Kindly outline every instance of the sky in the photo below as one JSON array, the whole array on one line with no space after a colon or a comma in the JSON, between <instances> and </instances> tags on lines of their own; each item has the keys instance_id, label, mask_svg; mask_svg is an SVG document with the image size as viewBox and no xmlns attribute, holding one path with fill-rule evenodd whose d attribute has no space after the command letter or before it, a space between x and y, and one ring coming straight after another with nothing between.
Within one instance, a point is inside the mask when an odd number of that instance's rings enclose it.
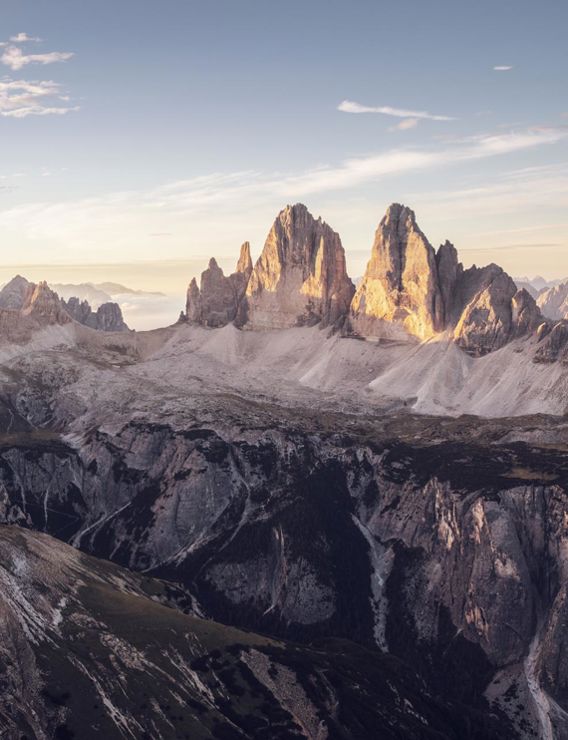
<instances>
[{"instance_id":1,"label":"sky","mask_svg":"<svg viewBox=\"0 0 568 740\"><path fill-rule=\"evenodd\" d=\"M0 0L0 207L1 279L18 269L36 280L49 273L57 281L118 279L134 287L182 294L187 283L214 254L228 267L245 239L257 256L276 213L288 203L303 202L341 234L353 278L363 273L377 224L390 202L403 202L415 210L419 224L435 247L447 238L455 244L465 265L497 262L514 275L568 276L568 2L564 0L479 0L475 3L463 0L279 0L90 0Z\"/></svg>"}]
</instances>

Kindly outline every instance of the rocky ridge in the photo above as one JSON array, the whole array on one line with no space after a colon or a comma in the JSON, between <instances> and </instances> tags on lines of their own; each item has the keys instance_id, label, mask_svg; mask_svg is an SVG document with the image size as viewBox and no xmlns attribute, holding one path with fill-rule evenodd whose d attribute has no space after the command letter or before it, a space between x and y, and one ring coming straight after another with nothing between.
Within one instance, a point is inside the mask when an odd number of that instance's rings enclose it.
<instances>
[{"instance_id":1,"label":"rocky ridge","mask_svg":"<svg viewBox=\"0 0 568 740\"><path fill-rule=\"evenodd\" d=\"M349 322L352 332L362 336L391 337L398 325L409 335L424 341L447 330L461 349L473 355L479 356L500 348L513 339L531 333L544 321L532 296L525 290L518 291L513 280L497 265L464 270L453 245L447 241L436 252L417 225L413 210L394 203L389 208L376 233L371 259L351 305Z\"/></svg>"},{"instance_id":2,"label":"rocky ridge","mask_svg":"<svg viewBox=\"0 0 568 740\"><path fill-rule=\"evenodd\" d=\"M226 277L215 259L211 258L208 267L201 275L200 287L195 279L191 281L187 293L186 310L185 315L188 321L214 328L219 328L239 319L242 309L242 304L248 282L253 270L249 243L245 242L241 247L240 253L235 272Z\"/></svg>"},{"instance_id":3,"label":"rocky ridge","mask_svg":"<svg viewBox=\"0 0 568 740\"><path fill-rule=\"evenodd\" d=\"M76 321L95 330L115 332L122 331L128 331L128 327L124 321L120 307L116 302L107 302L100 305L94 312L88 302L75 297L71 297L66 301L62 299L62 304L69 315Z\"/></svg>"},{"instance_id":4,"label":"rocky ridge","mask_svg":"<svg viewBox=\"0 0 568 740\"><path fill-rule=\"evenodd\" d=\"M87 302L72 297L67 301L60 298L56 292L51 289L45 281L35 284L18 275L0 289L0 321L7 327L11 326L16 330L21 328L24 332L51 325L64 325L73 320L97 330L106 331L124 331L129 330L123 319L120 307L114 302L103 304L94 312Z\"/></svg>"},{"instance_id":5,"label":"rocky ridge","mask_svg":"<svg viewBox=\"0 0 568 740\"><path fill-rule=\"evenodd\" d=\"M356 291L346 271L344 250L338 235L320 219L316 221L302 204L286 207L277 217L254 269L247 248L247 266L226 279L214 259L202 276L200 288L195 280L189 285L186 316L189 322L217 328L231 322L246 329L280 329L304 325L333 326L347 334L373 339L426 340L443 335L449 336L467 353L478 356L497 350L516 338L529 335L546 322L529 291L517 289L513 280L497 265L463 269L454 246L446 241L436 252L418 226L413 211L399 204L392 204L377 229L369 263ZM239 280L237 291L233 283L237 276Z\"/></svg>"},{"instance_id":6,"label":"rocky ridge","mask_svg":"<svg viewBox=\"0 0 568 740\"><path fill-rule=\"evenodd\" d=\"M568 319L568 281L563 283L544 289L539 293L536 299L538 305L544 316L554 320L559 320Z\"/></svg>"}]
</instances>

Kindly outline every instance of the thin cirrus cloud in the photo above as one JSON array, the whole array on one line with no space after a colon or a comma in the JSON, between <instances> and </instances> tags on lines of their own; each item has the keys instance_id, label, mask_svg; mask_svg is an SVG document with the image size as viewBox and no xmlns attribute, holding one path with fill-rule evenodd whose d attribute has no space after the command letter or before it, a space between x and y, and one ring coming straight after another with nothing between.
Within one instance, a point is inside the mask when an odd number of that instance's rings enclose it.
<instances>
[{"instance_id":1,"label":"thin cirrus cloud","mask_svg":"<svg viewBox=\"0 0 568 740\"><path fill-rule=\"evenodd\" d=\"M5 48L0 58L0 62L14 71L18 71L29 64L35 64L46 65L54 63L67 61L74 56L74 52L51 52L36 54L25 54L18 46L10 45Z\"/></svg>"},{"instance_id":2,"label":"thin cirrus cloud","mask_svg":"<svg viewBox=\"0 0 568 740\"><path fill-rule=\"evenodd\" d=\"M68 106L68 97L64 95L61 86L53 81L36 81L14 80L5 78L0 80L0 117L20 119L30 116L63 115L69 112L78 110L78 106Z\"/></svg>"},{"instance_id":3,"label":"thin cirrus cloud","mask_svg":"<svg viewBox=\"0 0 568 740\"><path fill-rule=\"evenodd\" d=\"M342 112L354 114L359 114L370 113L379 114L406 119L428 120L439 121L451 121L456 119L450 116L432 114L426 111L419 111L397 108L389 106L369 106L348 100L344 100L339 104L337 109Z\"/></svg>"},{"instance_id":4,"label":"thin cirrus cloud","mask_svg":"<svg viewBox=\"0 0 568 740\"><path fill-rule=\"evenodd\" d=\"M152 189L109 193L103 196L51 203L30 203L0 211L0 232L7 240L15 233L43 246L50 241L57 244L62 254L75 255L77 242L83 244L85 249L95 247L114 255L119 247L129 256L133 243L132 234L144 235L165 231L178 233L199 230L200 240L221 207L227 212L227 235L233 234L235 224L243 214L271 212L284 202L353 189L371 183L377 183L397 174L423 171L512 153L552 144L568 138L566 129L536 129L513 133L490 135L458 140L438 148L390 149L370 156L347 159L335 165L288 173L247 171L230 173L218 173L163 185ZM515 208L512 190L507 185L490 192L464 192L460 198L448 192L446 200L454 199L464 213L471 209L471 200L484 207L494 199L502 206ZM565 197L566 179L549 177L536 178L549 203ZM155 241L148 241L136 254L144 256L155 254ZM527 187L527 198L534 189ZM262 223L252 227L264 228Z\"/></svg>"},{"instance_id":5,"label":"thin cirrus cloud","mask_svg":"<svg viewBox=\"0 0 568 740\"><path fill-rule=\"evenodd\" d=\"M504 72L509 71L513 69L513 65L497 65L493 67L493 71Z\"/></svg>"}]
</instances>

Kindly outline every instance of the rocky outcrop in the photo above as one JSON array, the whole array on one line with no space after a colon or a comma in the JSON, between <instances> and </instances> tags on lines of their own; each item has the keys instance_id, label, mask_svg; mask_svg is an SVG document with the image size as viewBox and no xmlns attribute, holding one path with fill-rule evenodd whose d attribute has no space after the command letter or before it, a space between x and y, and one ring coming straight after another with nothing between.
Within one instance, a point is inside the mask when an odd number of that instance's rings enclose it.
<instances>
[{"instance_id":1,"label":"rocky outcrop","mask_svg":"<svg viewBox=\"0 0 568 740\"><path fill-rule=\"evenodd\" d=\"M425 340L444 328L444 309L442 293L439 282L435 251L417 225L413 211L399 204L394 204L389 207L376 232L370 260L351 305L350 324L355 333L366 336L382 336L389 333L389 325L400 326L405 333ZM451 269L445 265L446 257L443 253L444 271Z\"/></svg>"},{"instance_id":2,"label":"rocky outcrop","mask_svg":"<svg viewBox=\"0 0 568 740\"><path fill-rule=\"evenodd\" d=\"M201 283L199 288L194 277L188 288L186 306L186 317L189 322L215 328L224 326L238 318L246 287L252 271L252 263L249 243L245 242L241 247L240 253L235 272L229 276L225 276L215 259L211 258L208 268L201 275Z\"/></svg>"},{"instance_id":3,"label":"rocky outcrop","mask_svg":"<svg viewBox=\"0 0 568 740\"><path fill-rule=\"evenodd\" d=\"M568 319L568 282L564 282L560 284L546 289L540 292L537 298L537 304L545 317L556 320Z\"/></svg>"},{"instance_id":4,"label":"rocky outcrop","mask_svg":"<svg viewBox=\"0 0 568 740\"><path fill-rule=\"evenodd\" d=\"M0 309L15 310L21 310L26 302L29 302L35 286L22 276L17 275L4 286L0 291Z\"/></svg>"},{"instance_id":5,"label":"rocky outcrop","mask_svg":"<svg viewBox=\"0 0 568 740\"><path fill-rule=\"evenodd\" d=\"M448 240L440 246L436 254L436 262L438 275L438 279L444 308L444 324L450 323L453 303L457 284L463 273L463 267L458 258L458 254L456 248Z\"/></svg>"},{"instance_id":6,"label":"rocky outcrop","mask_svg":"<svg viewBox=\"0 0 568 740\"><path fill-rule=\"evenodd\" d=\"M414 211L396 202L389 207L376 232L371 254L365 273L356 290L346 271L345 254L339 236L321 219L315 220L304 205L287 206L275 220L260 257L253 269L248 242L243 245L235 273L227 277L213 258L202 275L200 287L194 278L188 287L185 318L189 322L211 327L221 327L231 323L249 329L271 329L320 324L341 327L346 333L366 338L411 339L426 340L444 333L471 355L479 356L500 348L513 339L530 334L542 323L542 317L530 291L517 289L513 280L497 265L464 270L455 247L448 240L435 251L417 224Z\"/></svg>"},{"instance_id":7,"label":"rocky outcrop","mask_svg":"<svg viewBox=\"0 0 568 740\"><path fill-rule=\"evenodd\" d=\"M33 291L27 297L21 309L21 314L32 318L42 325L70 323L71 319L57 294L49 288L47 282L43 281L32 287Z\"/></svg>"},{"instance_id":8,"label":"rocky outcrop","mask_svg":"<svg viewBox=\"0 0 568 740\"><path fill-rule=\"evenodd\" d=\"M568 365L568 321L562 320L553 325L549 323L545 323L540 326L538 331L539 343L536 351L534 357L535 362L544 364L553 363L559 360Z\"/></svg>"},{"instance_id":9,"label":"rocky outcrop","mask_svg":"<svg viewBox=\"0 0 568 740\"><path fill-rule=\"evenodd\" d=\"M464 270L453 245L447 241L435 252L418 226L412 210L394 203L389 208L376 233L371 259L351 305L350 328L353 333L367 337L405 338L414 337L423 340L445 331L468 353L477 356L500 348L513 339L531 333L543 321L533 297L525 290L518 291L512 279L497 265Z\"/></svg>"},{"instance_id":10,"label":"rocky outcrop","mask_svg":"<svg viewBox=\"0 0 568 740\"><path fill-rule=\"evenodd\" d=\"M9 313L4 315L4 324L9 317L10 323L17 327L19 319L30 320L28 328L53 324L65 324L73 320L97 330L108 331L125 331L129 329L124 321L119 305L111 302L102 305L94 312L88 302L72 296L67 302L60 298L56 292L51 289L45 281L35 284L18 275L5 285L0 292L0 309Z\"/></svg>"},{"instance_id":11,"label":"rocky outcrop","mask_svg":"<svg viewBox=\"0 0 568 740\"><path fill-rule=\"evenodd\" d=\"M84 325L97 330L113 332L128 331L129 329L125 322L119 304L112 302L108 302L100 305L96 311L92 310L90 304L86 301L82 301L76 297L71 297L68 301L62 300L63 305L65 309L74 320Z\"/></svg>"},{"instance_id":12,"label":"rocky outcrop","mask_svg":"<svg viewBox=\"0 0 568 740\"><path fill-rule=\"evenodd\" d=\"M451 314L457 321L453 327L453 336L457 344L472 355L479 356L500 348L513 339L527 334L535 330L542 321L542 317L534 300L526 290L517 291L516 283L498 266L493 264L483 268L473 267L463 272L457 284Z\"/></svg>"},{"instance_id":13,"label":"rocky outcrop","mask_svg":"<svg viewBox=\"0 0 568 740\"><path fill-rule=\"evenodd\" d=\"M354 292L354 287L346 271L345 254L340 238L321 218L316 220L302 203L285 208L277 217L268 235L262 252L254 267L246 290L247 328L256 329L269 329L318 324L325 326L332 325L346 315Z\"/></svg>"}]
</instances>

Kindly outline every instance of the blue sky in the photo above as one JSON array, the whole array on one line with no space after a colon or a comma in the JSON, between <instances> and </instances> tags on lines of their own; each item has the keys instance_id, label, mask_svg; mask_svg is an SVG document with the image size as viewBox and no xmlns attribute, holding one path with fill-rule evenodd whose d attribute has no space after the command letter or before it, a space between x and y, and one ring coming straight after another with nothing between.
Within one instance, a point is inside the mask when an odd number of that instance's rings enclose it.
<instances>
[{"instance_id":1,"label":"blue sky","mask_svg":"<svg viewBox=\"0 0 568 740\"><path fill-rule=\"evenodd\" d=\"M390 201L403 201L415 209L420 224L435 246L447 237L457 245L465 264L497 261L514 274L568 275L568 56L565 40L568 4L560 0L539 3L508 0L401 2L314 0L275 2L268 0L184 0L148 1L3 0L0 24L0 149L0 232L4 265L167 262L171 265L214 255L236 257L239 244L248 238L257 254L276 212L288 202L302 201L341 233L352 274L361 274L377 223ZM188 282L180 267L175 280ZM149 263L149 277L161 274Z\"/></svg>"}]
</instances>

